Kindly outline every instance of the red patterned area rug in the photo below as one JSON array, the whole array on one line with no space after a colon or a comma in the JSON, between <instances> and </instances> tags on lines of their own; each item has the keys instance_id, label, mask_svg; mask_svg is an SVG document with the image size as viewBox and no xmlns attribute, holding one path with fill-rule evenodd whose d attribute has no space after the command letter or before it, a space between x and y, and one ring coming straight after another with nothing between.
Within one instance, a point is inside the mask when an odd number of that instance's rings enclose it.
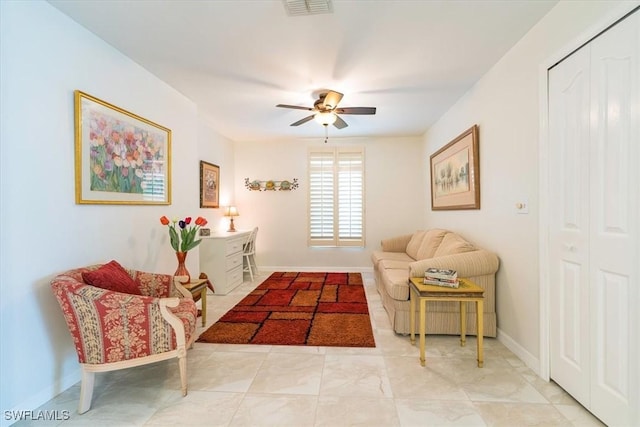
<instances>
[{"instance_id":1,"label":"red patterned area rug","mask_svg":"<svg viewBox=\"0 0 640 427\"><path fill-rule=\"evenodd\" d=\"M349 347L375 347L375 345L361 273L275 272L200 336L197 342L212 343L293 345Z\"/></svg>"}]
</instances>

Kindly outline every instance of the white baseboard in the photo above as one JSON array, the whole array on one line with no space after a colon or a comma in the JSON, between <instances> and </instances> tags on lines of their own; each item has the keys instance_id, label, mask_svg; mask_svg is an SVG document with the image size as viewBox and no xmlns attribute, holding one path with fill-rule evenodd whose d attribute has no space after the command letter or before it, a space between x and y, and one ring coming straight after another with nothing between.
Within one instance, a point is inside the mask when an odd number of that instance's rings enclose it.
<instances>
[{"instance_id":1,"label":"white baseboard","mask_svg":"<svg viewBox=\"0 0 640 427\"><path fill-rule=\"evenodd\" d=\"M258 266L258 270L262 273L267 272L338 272L350 272L373 273L373 266L361 267L346 267L342 266L338 267L324 266L313 267L299 266Z\"/></svg>"},{"instance_id":2,"label":"white baseboard","mask_svg":"<svg viewBox=\"0 0 640 427\"><path fill-rule=\"evenodd\" d=\"M541 376L540 364L540 360L515 341L508 335L498 328L497 333L497 339L524 362L527 366L533 370L537 375Z\"/></svg>"}]
</instances>

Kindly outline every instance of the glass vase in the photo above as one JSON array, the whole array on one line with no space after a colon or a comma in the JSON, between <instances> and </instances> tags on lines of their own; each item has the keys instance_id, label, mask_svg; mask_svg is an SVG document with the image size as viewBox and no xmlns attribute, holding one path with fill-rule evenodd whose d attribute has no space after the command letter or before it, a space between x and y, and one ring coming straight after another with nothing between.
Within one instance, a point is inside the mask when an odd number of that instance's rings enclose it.
<instances>
[{"instance_id":1,"label":"glass vase","mask_svg":"<svg viewBox=\"0 0 640 427\"><path fill-rule=\"evenodd\" d=\"M185 263L188 252L181 252L177 251L176 255L178 262L178 267L173 276L178 276L185 277L186 275L186 280L180 280L180 284L181 283L185 284L190 282L190 274L187 269Z\"/></svg>"}]
</instances>

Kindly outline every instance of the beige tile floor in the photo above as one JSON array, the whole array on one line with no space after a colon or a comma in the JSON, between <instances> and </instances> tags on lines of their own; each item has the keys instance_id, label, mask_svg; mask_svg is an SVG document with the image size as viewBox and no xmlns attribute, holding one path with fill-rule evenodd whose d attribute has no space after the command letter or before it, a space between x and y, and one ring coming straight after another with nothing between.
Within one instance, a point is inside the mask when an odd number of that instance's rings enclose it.
<instances>
[{"instance_id":1,"label":"beige tile floor","mask_svg":"<svg viewBox=\"0 0 640 427\"><path fill-rule=\"evenodd\" d=\"M65 421L19 421L16 426L201 426L573 426L603 425L554 383L545 382L496 339L485 339L485 367L477 369L475 361L475 337L469 337L466 347L459 347L459 338L451 336L427 336L427 367L421 367L418 360L418 348L410 345L408 336L394 335L370 274L364 275L377 348L363 349L320 347L229 345L196 343L188 354L189 394L181 397L176 361L170 361L114 372L97 374L92 409L83 415L78 415L76 409L79 393L79 383L45 404L39 410L70 410L71 418ZM219 318L269 274L265 273L225 296L208 295L208 326Z\"/></svg>"}]
</instances>

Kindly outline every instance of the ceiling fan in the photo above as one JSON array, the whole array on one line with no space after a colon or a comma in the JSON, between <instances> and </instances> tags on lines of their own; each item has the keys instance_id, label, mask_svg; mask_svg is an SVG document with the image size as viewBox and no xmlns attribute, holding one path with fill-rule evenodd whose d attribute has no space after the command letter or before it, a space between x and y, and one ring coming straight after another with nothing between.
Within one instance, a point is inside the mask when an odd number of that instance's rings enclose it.
<instances>
[{"instance_id":1,"label":"ceiling fan","mask_svg":"<svg viewBox=\"0 0 640 427\"><path fill-rule=\"evenodd\" d=\"M314 103L314 107L306 107L291 105L279 104L275 106L278 107L311 111L314 113L289 125L291 126L298 126L314 119L319 123L326 127L331 124L341 130L349 125L337 114L372 115L376 113L376 107L350 107L338 108L339 103L343 97L343 94L332 90L328 90L319 92L319 97Z\"/></svg>"}]
</instances>

